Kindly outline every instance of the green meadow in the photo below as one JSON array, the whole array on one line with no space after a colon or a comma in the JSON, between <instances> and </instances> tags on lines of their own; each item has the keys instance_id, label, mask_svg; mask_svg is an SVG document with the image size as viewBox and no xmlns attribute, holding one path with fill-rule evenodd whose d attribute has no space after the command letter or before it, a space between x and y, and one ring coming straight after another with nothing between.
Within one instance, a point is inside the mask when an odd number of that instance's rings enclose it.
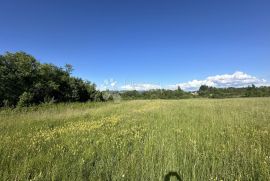
<instances>
[{"instance_id":1,"label":"green meadow","mask_svg":"<svg viewBox=\"0 0 270 181\"><path fill-rule=\"evenodd\" d=\"M47 105L17 109L1 109L0 114L0 180L147 180L163 180L165 175L170 172L177 172L185 180L270 180L270 98L237 98L235 99L196 99L174 100L144 100L98 103L78 103Z\"/></svg>"}]
</instances>

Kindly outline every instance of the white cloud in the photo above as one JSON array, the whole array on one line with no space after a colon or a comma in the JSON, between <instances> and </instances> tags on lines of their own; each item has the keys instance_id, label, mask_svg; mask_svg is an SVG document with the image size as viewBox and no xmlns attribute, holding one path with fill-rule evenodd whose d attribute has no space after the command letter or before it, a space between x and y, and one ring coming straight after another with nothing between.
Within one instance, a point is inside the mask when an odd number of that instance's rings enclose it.
<instances>
[{"instance_id":1,"label":"white cloud","mask_svg":"<svg viewBox=\"0 0 270 181\"><path fill-rule=\"evenodd\" d=\"M193 91L198 90L201 85L204 85L216 87L245 87L249 86L253 84L256 86L270 86L270 83L264 79L261 79L256 77L240 71L236 71L235 73L231 74L224 74L220 75L210 76L203 80L194 80L186 82L176 84L172 85L168 85L164 87L156 84L146 83L140 83L128 84L120 86L118 86L118 82L113 79L112 78L104 81L104 83L97 88L100 90L133 90L144 91L154 89L160 89L162 88L175 90L179 85L183 90L188 91Z\"/></svg>"},{"instance_id":2,"label":"white cloud","mask_svg":"<svg viewBox=\"0 0 270 181\"><path fill-rule=\"evenodd\" d=\"M117 90L117 81L115 81L115 80L111 78L112 79L108 79L104 80L103 84L102 84L97 88L102 91L104 90L108 90L106 89L111 90Z\"/></svg>"},{"instance_id":3,"label":"white cloud","mask_svg":"<svg viewBox=\"0 0 270 181\"><path fill-rule=\"evenodd\" d=\"M188 91L197 90L198 90L201 85L206 85L216 87L245 87L250 85L253 84L257 86L269 85L269 84L265 79L261 79L257 78L254 76L249 75L243 72L238 71L232 74L227 74L212 76L207 77L205 80L193 80L191 81L167 86L171 89L175 89L179 86L183 89Z\"/></svg>"},{"instance_id":4,"label":"white cloud","mask_svg":"<svg viewBox=\"0 0 270 181\"><path fill-rule=\"evenodd\" d=\"M124 90L133 90L144 91L154 89L160 89L161 87L161 86L153 84L127 84L129 85L125 85L121 86L121 89Z\"/></svg>"}]
</instances>

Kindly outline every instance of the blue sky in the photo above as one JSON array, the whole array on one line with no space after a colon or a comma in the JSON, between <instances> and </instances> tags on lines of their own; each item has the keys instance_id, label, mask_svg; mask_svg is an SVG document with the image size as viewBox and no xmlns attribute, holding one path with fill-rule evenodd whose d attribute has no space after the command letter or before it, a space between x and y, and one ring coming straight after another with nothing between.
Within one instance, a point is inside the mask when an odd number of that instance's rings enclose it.
<instances>
[{"instance_id":1,"label":"blue sky","mask_svg":"<svg viewBox=\"0 0 270 181\"><path fill-rule=\"evenodd\" d=\"M117 0L86 0L68 1L46 0L41 1L31 0L1 0L0 23L0 53L2 54L7 51L24 51L34 56L42 62L49 62L61 66L67 63L72 64L75 69L73 75L95 82L99 87L111 86L120 89L139 87L175 87L175 85L181 85L189 89L195 84L205 83L216 86L243 86L250 83L260 84L268 84L270 76L270 0L226 0L222 1L210 0ZM219 75L219 79L214 81L210 78ZM189 83L193 85L188 87Z\"/></svg>"}]
</instances>

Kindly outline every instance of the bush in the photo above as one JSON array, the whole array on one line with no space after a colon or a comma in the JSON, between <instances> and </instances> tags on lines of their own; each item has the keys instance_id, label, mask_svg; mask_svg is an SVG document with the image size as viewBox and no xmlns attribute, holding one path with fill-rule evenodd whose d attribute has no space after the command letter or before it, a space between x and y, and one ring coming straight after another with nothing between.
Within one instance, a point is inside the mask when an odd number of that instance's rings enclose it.
<instances>
[{"instance_id":1,"label":"bush","mask_svg":"<svg viewBox=\"0 0 270 181\"><path fill-rule=\"evenodd\" d=\"M25 107L29 106L33 104L33 94L32 94L28 92L24 92L19 98L19 100L17 104L18 107Z\"/></svg>"}]
</instances>

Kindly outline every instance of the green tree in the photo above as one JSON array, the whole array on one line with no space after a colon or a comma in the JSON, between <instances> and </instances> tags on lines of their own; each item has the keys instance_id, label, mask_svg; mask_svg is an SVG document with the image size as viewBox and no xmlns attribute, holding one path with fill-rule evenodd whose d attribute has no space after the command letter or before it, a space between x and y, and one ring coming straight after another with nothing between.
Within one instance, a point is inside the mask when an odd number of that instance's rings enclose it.
<instances>
[{"instance_id":1,"label":"green tree","mask_svg":"<svg viewBox=\"0 0 270 181\"><path fill-rule=\"evenodd\" d=\"M96 91L96 86L89 81L85 81L79 78L73 77L71 75L73 69L71 65L67 64L64 69L51 64L42 64L39 62L32 56L22 52L11 53L7 52L6 54L0 56L0 106L9 105L15 105L26 106L34 104L38 104L44 102L61 102L80 101L82 102L100 100L99 98L101 93Z\"/></svg>"}]
</instances>

